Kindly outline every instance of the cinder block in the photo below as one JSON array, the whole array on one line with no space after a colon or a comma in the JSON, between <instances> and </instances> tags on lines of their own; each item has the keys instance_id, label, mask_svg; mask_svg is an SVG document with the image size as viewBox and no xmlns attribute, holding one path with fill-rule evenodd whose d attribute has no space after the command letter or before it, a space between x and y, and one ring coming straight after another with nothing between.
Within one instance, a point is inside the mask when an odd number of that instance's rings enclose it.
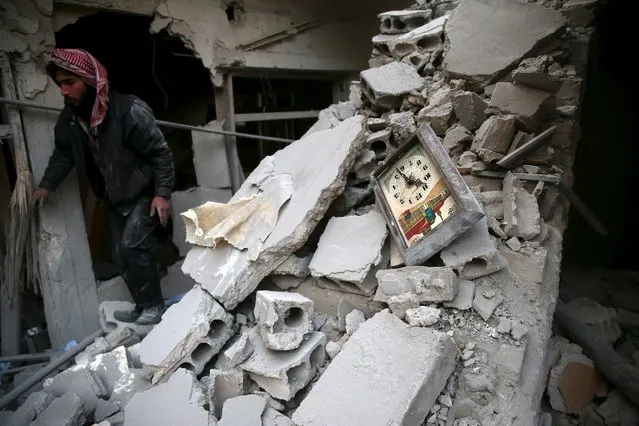
<instances>
[{"instance_id":1,"label":"cinder block","mask_svg":"<svg viewBox=\"0 0 639 426\"><path fill-rule=\"evenodd\" d=\"M205 291L198 284L177 303L171 306L164 314L161 321L140 343L139 353L141 362L153 372L152 383L156 383L164 377L174 371L181 365L197 374L201 373L204 366L212 357L216 355L233 334L233 316L227 312Z\"/></svg>"},{"instance_id":2,"label":"cinder block","mask_svg":"<svg viewBox=\"0 0 639 426\"><path fill-rule=\"evenodd\" d=\"M307 385L315 375L318 368L324 364L325 354L326 336L320 332L312 332L309 338L302 343L297 349L285 352L270 350L264 346L257 327L250 331L250 339L254 347L254 351L251 357L239 367L248 372L250 377L262 388L275 398L288 401L293 398L296 393Z\"/></svg>"},{"instance_id":3,"label":"cinder block","mask_svg":"<svg viewBox=\"0 0 639 426\"><path fill-rule=\"evenodd\" d=\"M454 369L460 352L450 335L427 328L410 327L385 309L363 324L345 344L342 350L334 359L295 412L292 419L297 426L314 425L349 426L356 425L379 426L393 425L418 426L422 424Z\"/></svg>"},{"instance_id":4,"label":"cinder block","mask_svg":"<svg viewBox=\"0 0 639 426\"><path fill-rule=\"evenodd\" d=\"M313 311L313 301L297 293L266 291L256 292L256 299L254 313L260 332L265 347L274 350L286 351L298 348L305 337L313 330L311 318Z\"/></svg>"},{"instance_id":5,"label":"cinder block","mask_svg":"<svg viewBox=\"0 0 639 426\"><path fill-rule=\"evenodd\" d=\"M78 425L85 424L86 419L85 414L85 403L82 398L72 392L67 392L61 397L52 402L34 421L29 424L32 426L65 425Z\"/></svg>"},{"instance_id":6,"label":"cinder block","mask_svg":"<svg viewBox=\"0 0 639 426\"><path fill-rule=\"evenodd\" d=\"M243 394L244 386L244 372L235 368L234 370L211 370L207 380L208 382L208 392L209 406L217 418L221 418L224 404L228 400L234 398Z\"/></svg>"}]
</instances>

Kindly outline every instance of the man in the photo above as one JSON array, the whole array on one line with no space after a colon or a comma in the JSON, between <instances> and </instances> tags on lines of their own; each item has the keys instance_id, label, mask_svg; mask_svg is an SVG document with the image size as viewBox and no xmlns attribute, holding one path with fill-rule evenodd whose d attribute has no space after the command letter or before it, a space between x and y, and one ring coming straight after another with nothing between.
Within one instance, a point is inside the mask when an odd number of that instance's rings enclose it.
<instances>
[{"instance_id":1,"label":"man","mask_svg":"<svg viewBox=\"0 0 639 426\"><path fill-rule=\"evenodd\" d=\"M115 311L115 319L125 322L134 322L139 325L151 325L159 322L164 309L157 266L152 262L151 249L153 232L160 223L165 227L170 214L170 197L174 182L174 171L171 151L157 125L150 107L137 97L123 94L110 90L105 68L88 52L78 49L54 49L46 70L60 88L65 104L55 126L55 147L34 198L41 203L55 190L75 166L86 174L96 195L107 200L109 207L109 219L116 260L121 270L122 276L136 305L134 311Z\"/></svg>"}]
</instances>

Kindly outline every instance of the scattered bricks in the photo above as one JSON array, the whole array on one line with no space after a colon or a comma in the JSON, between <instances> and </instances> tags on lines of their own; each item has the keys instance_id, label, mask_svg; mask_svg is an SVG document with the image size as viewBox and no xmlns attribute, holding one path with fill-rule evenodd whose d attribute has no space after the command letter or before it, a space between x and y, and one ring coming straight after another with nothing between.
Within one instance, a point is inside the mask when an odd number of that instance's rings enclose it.
<instances>
[{"instance_id":1,"label":"scattered bricks","mask_svg":"<svg viewBox=\"0 0 639 426\"><path fill-rule=\"evenodd\" d=\"M85 402L80 396L70 391L65 394L51 403L34 421L30 423L30 426L71 426L82 425L86 423L85 410Z\"/></svg>"},{"instance_id":2,"label":"scattered bricks","mask_svg":"<svg viewBox=\"0 0 639 426\"><path fill-rule=\"evenodd\" d=\"M453 300L457 292L457 277L451 268L443 267L410 266L402 268L385 270L378 271L376 275L379 285L374 300L384 302L388 302L390 297L400 295L404 293L412 293L416 295L419 302L440 302Z\"/></svg>"},{"instance_id":3,"label":"scattered bricks","mask_svg":"<svg viewBox=\"0 0 639 426\"><path fill-rule=\"evenodd\" d=\"M465 92L454 93L452 102L455 113L461 124L463 126L467 129L473 131L479 128L483 122L487 119L485 112L488 104L474 92L467 91Z\"/></svg>"},{"instance_id":4,"label":"scattered bricks","mask_svg":"<svg viewBox=\"0 0 639 426\"><path fill-rule=\"evenodd\" d=\"M104 398L108 396L107 390L99 377L94 373L87 369L73 370L69 369L63 371L51 379L47 379L43 385L43 389L47 392L51 393L58 397L60 397L67 393L72 393L80 397L84 403L83 407L87 413L91 413L96 409L99 398Z\"/></svg>"},{"instance_id":5,"label":"scattered bricks","mask_svg":"<svg viewBox=\"0 0 639 426\"><path fill-rule=\"evenodd\" d=\"M223 413L223 407L226 401L244 394L244 375L243 371L236 369L223 371L219 370L211 370L208 377L204 380L208 385L208 399L210 409L217 418L221 418ZM245 423L237 423L237 425Z\"/></svg>"},{"instance_id":6,"label":"scattered bricks","mask_svg":"<svg viewBox=\"0 0 639 426\"><path fill-rule=\"evenodd\" d=\"M262 426L296 426L293 421L284 415L272 408L267 406L262 415Z\"/></svg>"},{"instance_id":7,"label":"scattered bricks","mask_svg":"<svg viewBox=\"0 0 639 426\"><path fill-rule=\"evenodd\" d=\"M289 275L300 278L307 278L310 274L309 266L312 256L308 256L301 258L294 255L291 255L270 274L275 275Z\"/></svg>"},{"instance_id":8,"label":"scattered bricks","mask_svg":"<svg viewBox=\"0 0 639 426\"><path fill-rule=\"evenodd\" d=\"M547 391L552 408L561 412L575 414L581 411L584 407L593 402L598 390L601 385L602 379L591 360L584 355L571 353L564 353L560 361L550 372L547 388Z\"/></svg>"},{"instance_id":9,"label":"scattered bricks","mask_svg":"<svg viewBox=\"0 0 639 426\"><path fill-rule=\"evenodd\" d=\"M248 372L253 381L275 398L287 401L291 400L295 394L306 386L315 375L318 367L323 365L325 360L325 352L326 336L320 332L312 332L308 340L304 340L297 349L285 352L268 350L263 343L259 332L256 327L250 333L250 339L254 347L254 352L248 360L240 364L240 368Z\"/></svg>"},{"instance_id":10,"label":"scattered bricks","mask_svg":"<svg viewBox=\"0 0 639 426\"><path fill-rule=\"evenodd\" d=\"M420 306L419 298L413 293L407 292L399 295L395 295L390 297L387 302L391 312L399 318L404 320L406 313L406 311L410 309L414 309Z\"/></svg>"},{"instance_id":11,"label":"scattered bricks","mask_svg":"<svg viewBox=\"0 0 639 426\"><path fill-rule=\"evenodd\" d=\"M514 114L523 125L530 131L535 131L539 124L539 120L543 118L544 110L551 110L555 108L553 95L548 92L531 88L526 86L503 82L499 82L496 86L491 98L489 106L489 111L505 114Z\"/></svg>"},{"instance_id":12,"label":"scattered bricks","mask_svg":"<svg viewBox=\"0 0 639 426\"><path fill-rule=\"evenodd\" d=\"M520 64L519 67L512 72L512 77L514 82L532 88L554 93L558 91L561 86L561 82L547 73L547 67L549 60L548 56L541 56L537 57L524 59Z\"/></svg>"},{"instance_id":13,"label":"scattered bricks","mask_svg":"<svg viewBox=\"0 0 639 426\"><path fill-rule=\"evenodd\" d=\"M344 346L341 353L334 359L295 412L292 419L299 426L321 424L335 426L349 426L359 424L370 426L394 424L408 426L421 425L444 387L456 364L459 352L453 339L446 334L427 328L412 328L385 310L377 314L362 325ZM392 384L391 389L380 384Z\"/></svg>"},{"instance_id":14,"label":"scattered bricks","mask_svg":"<svg viewBox=\"0 0 639 426\"><path fill-rule=\"evenodd\" d=\"M380 67L366 70L361 72L360 77L362 85L362 90L365 95L373 104L390 109L395 108L400 106L404 95L414 90L421 90L426 82L412 66L398 62L392 62Z\"/></svg>"},{"instance_id":15,"label":"scattered bricks","mask_svg":"<svg viewBox=\"0 0 639 426\"><path fill-rule=\"evenodd\" d=\"M254 313L265 348L274 350L285 351L298 348L305 337L313 331L311 319L313 311L313 301L297 293L266 291L257 291Z\"/></svg>"},{"instance_id":16,"label":"scattered bricks","mask_svg":"<svg viewBox=\"0 0 639 426\"><path fill-rule=\"evenodd\" d=\"M334 217L330 219L323 234L320 238L317 249L309 266L313 277L325 277L335 281L340 281L354 285L364 294L371 294L374 290L376 284L373 279L367 279L372 267L381 264L383 256L382 249L388 233L386 223L382 214L376 211L372 211L360 216L355 215L342 217Z\"/></svg>"},{"instance_id":17,"label":"scattered bricks","mask_svg":"<svg viewBox=\"0 0 639 426\"><path fill-rule=\"evenodd\" d=\"M482 317L484 321L488 321L492 315L494 311L504 300L503 296L499 293L489 298L480 292L476 291L474 300L473 301L473 307L476 312Z\"/></svg>"},{"instance_id":18,"label":"scattered bricks","mask_svg":"<svg viewBox=\"0 0 639 426\"><path fill-rule=\"evenodd\" d=\"M152 383L156 383L165 376L170 374L182 364L188 365L196 374L201 373L205 365L212 357L216 355L233 333L231 327L233 323L233 317L205 291L197 284L192 290L187 293L179 302L173 305L164 313L161 323L154 327L141 343L139 351L141 362L153 371Z\"/></svg>"},{"instance_id":19,"label":"scattered bricks","mask_svg":"<svg viewBox=\"0 0 639 426\"><path fill-rule=\"evenodd\" d=\"M452 301L444 302L444 306L448 308L454 308L460 310L467 310L472 308L473 301L475 292L475 284L471 281L460 279L458 282L458 289L457 293Z\"/></svg>"},{"instance_id":20,"label":"scattered bricks","mask_svg":"<svg viewBox=\"0 0 639 426\"><path fill-rule=\"evenodd\" d=\"M392 132L393 140L393 145L399 146L413 137L417 131L414 115L410 112L393 113L389 115L389 126Z\"/></svg>"},{"instance_id":21,"label":"scattered bricks","mask_svg":"<svg viewBox=\"0 0 639 426\"><path fill-rule=\"evenodd\" d=\"M149 425L160 426L191 425L197 426L215 424L215 420L204 408L206 399L202 385L197 380L194 374L186 369L180 368L173 373L168 380L143 392L135 394L126 406L124 413L125 417L124 426L145 426Z\"/></svg>"},{"instance_id":22,"label":"scattered bricks","mask_svg":"<svg viewBox=\"0 0 639 426\"><path fill-rule=\"evenodd\" d=\"M262 426L262 415L266 407L267 401L263 397L256 395L242 395L228 400L224 404L222 417L217 426Z\"/></svg>"},{"instance_id":23,"label":"scattered bricks","mask_svg":"<svg viewBox=\"0 0 639 426\"><path fill-rule=\"evenodd\" d=\"M115 330L119 327L128 328L134 331L138 336L145 336L154 326L141 326L134 323L127 323L118 321L114 317L114 312L122 310L126 311L128 310L132 310L136 307L133 303L124 301L105 301L99 304L99 320L101 327L105 333L109 333Z\"/></svg>"},{"instance_id":24,"label":"scattered bricks","mask_svg":"<svg viewBox=\"0 0 639 426\"><path fill-rule=\"evenodd\" d=\"M469 144L473 139L473 135L464 127L460 125L453 125L446 133L443 139L443 145L447 150L449 154L455 154L459 153L464 150L465 145Z\"/></svg>"},{"instance_id":25,"label":"scattered bricks","mask_svg":"<svg viewBox=\"0 0 639 426\"><path fill-rule=\"evenodd\" d=\"M487 218L483 218L467 231L440 252L440 256L445 265L458 271L462 279L475 279L498 271L504 268L507 264L504 258L498 253L496 244L493 238L488 233Z\"/></svg>"},{"instance_id":26,"label":"scattered bricks","mask_svg":"<svg viewBox=\"0 0 639 426\"><path fill-rule=\"evenodd\" d=\"M20 426L29 425L31 421L35 419L56 399L54 395L50 393L42 391L38 391L30 394L25 401L16 411L10 414L10 420L5 423L0 422L2 424Z\"/></svg>"},{"instance_id":27,"label":"scattered bricks","mask_svg":"<svg viewBox=\"0 0 639 426\"><path fill-rule=\"evenodd\" d=\"M247 332L242 332L242 334L237 338L228 342L227 348L222 350L218 356L215 364L215 368L221 370L226 370L235 368L238 365L246 360L252 354L253 350L252 343L251 343Z\"/></svg>"},{"instance_id":28,"label":"scattered bricks","mask_svg":"<svg viewBox=\"0 0 639 426\"><path fill-rule=\"evenodd\" d=\"M515 132L515 118L511 115L504 115L502 116L493 116L484 121L476 133L473 142L471 146L471 150L477 153L488 151L500 154L505 154L509 148Z\"/></svg>"},{"instance_id":29,"label":"scattered bricks","mask_svg":"<svg viewBox=\"0 0 639 426\"><path fill-rule=\"evenodd\" d=\"M409 32L428 23L431 19L432 15L432 9L426 9L424 10L408 10L390 11L379 14L378 17L380 20L380 32L383 34L401 34Z\"/></svg>"},{"instance_id":30,"label":"scattered bricks","mask_svg":"<svg viewBox=\"0 0 639 426\"><path fill-rule=\"evenodd\" d=\"M357 330L366 320L364 313L359 310L355 309L345 316L345 331L349 336L354 334Z\"/></svg>"},{"instance_id":31,"label":"scattered bricks","mask_svg":"<svg viewBox=\"0 0 639 426\"><path fill-rule=\"evenodd\" d=\"M438 106L428 106L424 108L418 113L417 120L420 123L429 123L433 130L438 136L443 137L453 122L454 114L452 103L449 102Z\"/></svg>"},{"instance_id":32,"label":"scattered bricks","mask_svg":"<svg viewBox=\"0 0 639 426\"><path fill-rule=\"evenodd\" d=\"M491 362L503 370L511 374L518 379L520 376L525 354L525 350L523 348L504 344L503 343L491 358Z\"/></svg>"},{"instance_id":33,"label":"scattered bricks","mask_svg":"<svg viewBox=\"0 0 639 426\"><path fill-rule=\"evenodd\" d=\"M405 314L406 320L410 326L417 327L426 327L431 326L435 324L439 321L441 312L440 310L432 307L422 306L415 308L411 309L407 309Z\"/></svg>"},{"instance_id":34,"label":"scattered bricks","mask_svg":"<svg viewBox=\"0 0 639 426\"><path fill-rule=\"evenodd\" d=\"M515 177L510 171L506 176L503 182L503 205L504 209L505 233L509 236L515 236L523 238L525 240L529 240L537 236L540 232L540 214L537 199L524 188L520 180Z\"/></svg>"}]
</instances>

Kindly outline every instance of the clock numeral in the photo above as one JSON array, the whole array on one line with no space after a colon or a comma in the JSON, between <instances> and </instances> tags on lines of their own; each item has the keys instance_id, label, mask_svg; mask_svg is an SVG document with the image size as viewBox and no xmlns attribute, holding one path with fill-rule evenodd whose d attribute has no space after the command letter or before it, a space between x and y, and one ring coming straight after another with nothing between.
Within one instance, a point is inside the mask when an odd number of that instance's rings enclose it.
<instances>
[{"instance_id":1,"label":"clock numeral","mask_svg":"<svg viewBox=\"0 0 639 426\"><path fill-rule=\"evenodd\" d=\"M421 200L422 197L423 199L422 194L417 194L416 196L416 200L419 200L417 201Z\"/></svg>"},{"instance_id":2,"label":"clock numeral","mask_svg":"<svg viewBox=\"0 0 639 426\"><path fill-rule=\"evenodd\" d=\"M431 174L429 173L428 172L425 176L426 181L427 180L431 178Z\"/></svg>"},{"instance_id":3,"label":"clock numeral","mask_svg":"<svg viewBox=\"0 0 639 426\"><path fill-rule=\"evenodd\" d=\"M418 166L422 164L422 162L419 158L416 163Z\"/></svg>"},{"instance_id":4,"label":"clock numeral","mask_svg":"<svg viewBox=\"0 0 639 426\"><path fill-rule=\"evenodd\" d=\"M405 166L403 164L401 167L400 165L400 170L403 171L405 170Z\"/></svg>"},{"instance_id":5,"label":"clock numeral","mask_svg":"<svg viewBox=\"0 0 639 426\"><path fill-rule=\"evenodd\" d=\"M399 199L399 194L395 193L394 196L395 199Z\"/></svg>"},{"instance_id":6,"label":"clock numeral","mask_svg":"<svg viewBox=\"0 0 639 426\"><path fill-rule=\"evenodd\" d=\"M401 199L400 202L402 205L405 203L405 200Z\"/></svg>"},{"instance_id":7,"label":"clock numeral","mask_svg":"<svg viewBox=\"0 0 639 426\"><path fill-rule=\"evenodd\" d=\"M399 174L395 174L393 177L393 179L398 180L399 178Z\"/></svg>"},{"instance_id":8,"label":"clock numeral","mask_svg":"<svg viewBox=\"0 0 639 426\"><path fill-rule=\"evenodd\" d=\"M428 190L428 185L426 184L425 183L422 187L423 190Z\"/></svg>"},{"instance_id":9,"label":"clock numeral","mask_svg":"<svg viewBox=\"0 0 639 426\"><path fill-rule=\"evenodd\" d=\"M396 190L396 185L392 185L392 189L395 190Z\"/></svg>"},{"instance_id":10,"label":"clock numeral","mask_svg":"<svg viewBox=\"0 0 639 426\"><path fill-rule=\"evenodd\" d=\"M425 165L421 167L423 168L422 169L425 171L429 168L427 167L429 166Z\"/></svg>"},{"instance_id":11,"label":"clock numeral","mask_svg":"<svg viewBox=\"0 0 639 426\"><path fill-rule=\"evenodd\" d=\"M409 198L408 203L411 204L413 203L412 198Z\"/></svg>"}]
</instances>

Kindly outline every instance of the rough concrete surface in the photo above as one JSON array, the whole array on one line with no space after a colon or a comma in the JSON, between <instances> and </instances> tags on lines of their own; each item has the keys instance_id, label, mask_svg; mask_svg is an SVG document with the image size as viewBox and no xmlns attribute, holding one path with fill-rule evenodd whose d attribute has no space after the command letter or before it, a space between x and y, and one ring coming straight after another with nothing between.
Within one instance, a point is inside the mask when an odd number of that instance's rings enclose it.
<instances>
[{"instance_id":1,"label":"rough concrete surface","mask_svg":"<svg viewBox=\"0 0 639 426\"><path fill-rule=\"evenodd\" d=\"M303 244L332 202L344 188L346 177L364 143L363 117L357 116L344 121L333 129L317 132L290 145L271 156L264 159L260 165L247 179L233 199L237 200L258 192L262 182L270 177L284 174L292 176L293 188L305 188L294 191L292 197L281 210L277 224L264 243L263 249L256 262L249 262L246 254L227 244L221 244L215 249L195 247L188 253L182 270L190 275L228 309L232 309L258 286L260 281ZM298 158L314 158L310 163L300 162Z\"/></svg>"},{"instance_id":2,"label":"rough concrete surface","mask_svg":"<svg viewBox=\"0 0 639 426\"><path fill-rule=\"evenodd\" d=\"M454 368L459 350L450 336L430 329L410 327L386 311L382 311L362 325L356 333L349 339L293 415L292 420L300 426L322 424L336 426L349 426L360 424L385 426L391 424L410 426L421 425Z\"/></svg>"},{"instance_id":3,"label":"rough concrete surface","mask_svg":"<svg viewBox=\"0 0 639 426\"><path fill-rule=\"evenodd\" d=\"M311 319L313 312L313 301L299 294L287 292L262 291L257 291L254 313L264 345L269 349L283 351L296 349L313 329Z\"/></svg>"},{"instance_id":4,"label":"rough concrete surface","mask_svg":"<svg viewBox=\"0 0 639 426\"><path fill-rule=\"evenodd\" d=\"M420 90L425 84L424 80L412 66L399 62L392 62L381 67L369 69L361 72L360 77L362 84L362 91L372 103L388 108L393 108L399 106L402 100L402 96L414 90Z\"/></svg>"},{"instance_id":5,"label":"rough concrete surface","mask_svg":"<svg viewBox=\"0 0 639 426\"><path fill-rule=\"evenodd\" d=\"M377 272L376 277L378 279L379 285L374 300L384 302L388 301L390 297L400 295L406 293L413 293L417 298L418 302L439 302L452 300L455 296L457 292L457 277L451 268L441 267L410 266L404 268L384 270Z\"/></svg>"}]
</instances>

